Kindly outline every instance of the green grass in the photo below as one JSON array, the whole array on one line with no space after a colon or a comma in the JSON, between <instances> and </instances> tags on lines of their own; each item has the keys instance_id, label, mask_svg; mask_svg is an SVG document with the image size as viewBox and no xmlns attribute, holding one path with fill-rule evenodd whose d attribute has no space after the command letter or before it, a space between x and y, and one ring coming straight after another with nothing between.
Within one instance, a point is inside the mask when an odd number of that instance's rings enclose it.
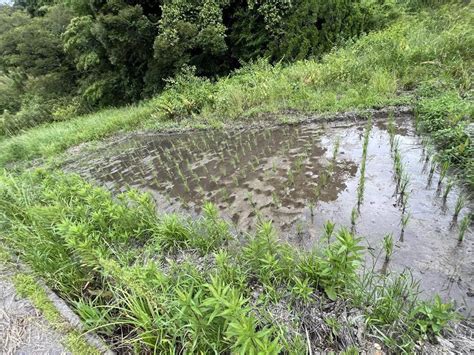
<instances>
[{"instance_id":1,"label":"green grass","mask_svg":"<svg viewBox=\"0 0 474 355\"><path fill-rule=\"evenodd\" d=\"M331 239L327 244L311 251L300 251L278 240L271 223L262 221L257 230L238 239L230 232L230 226L217 215L217 209L211 204L204 206L204 215L198 219L172 214L157 214L150 196L131 191L114 196L102 188L95 187L74 175L39 170L18 175L0 174L0 225L3 231L1 241L11 252L15 253L65 299L72 305L87 327L105 338L139 352L173 352L185 348L192 352L278 353L282 351L293 353L306 353L306 333L301 331L306 325L298 320L306 307L317 307L335 300L360 309L368 326L365 337L379 337L390 350L410 352L418 341L439 334L453 316L450 306L438 302L422 302L417 299L417 290L412 281L403 276L392 279L359 272L363 257L360 241L346 229L327 224ZM23 275L17 278L19 292L29 295L50 320L57 324L60 320L30 276ZM322 349L329 347L341 352L345 348L329 334L325 334ZM277 319L273 309L284 306L292 325ZM435 316L430 313L433 308L437 310Z\"/></svg>"},{"instance_id":2,"label":"green grass","mask_svg":"<svg viewBox=\"0 0 474 355\"><path fill-rule=\"evenodd\" d=\"M279 64L272 66L263 61L244 67L233 74L214 83L186 73L178 77L168 89L158 97L135 106L108 110L62 122L41 126L0 142L0 164L37 157L49 157L79 143L103 138L116 132L144 127L159 129L192 126L210 126L239 121L251 122L269 117L289 109L304 112L333 112L384 106L390 104L411 103L415 105L421 126L434 137L434 143L444 152L443 157L454 161L472 182L472 146L463 129L469 123L473 108L469 93L471 82L470 69L473 55L474 37L471 24L473 19L472 5L451 5L414 15L406 15L385 30L371 33L324 56L321 61L307 60L288 65Z\"/></svg>"}]
</instances>

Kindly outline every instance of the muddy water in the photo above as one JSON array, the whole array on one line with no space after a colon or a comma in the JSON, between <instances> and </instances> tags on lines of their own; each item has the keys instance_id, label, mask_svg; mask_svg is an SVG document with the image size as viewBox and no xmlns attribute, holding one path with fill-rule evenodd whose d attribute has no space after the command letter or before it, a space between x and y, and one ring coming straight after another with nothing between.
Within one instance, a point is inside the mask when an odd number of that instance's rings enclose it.
<instances>
[{"instance_id":1,"label":"muddy water","mask_svg":"<svg viewBox=\"0 0 474 355\"><path fill-rule=\"evenodd\" d=\"M208 131L173 134L142 134L130 136L95 152L73 157L66 167L115 190L122 190L130 186L151 192L161 210L172 211L183 208L197 214L204 201L211 201L217 204L224 215L241 230L252 228L260 218L272 220L283 238L302 248L308 249L319 243L324 223L329 220L336 222L338 226L351 227L351 212L357 204L357 198L365 123L360 121L326 123L314 123L258 129L223 131ZM455 202L462 190L455 186L444 204L437 189L438 175L435 171L431 186L427 185L428 173L423 171L424 150L414 132L409 115L396 118L397 134L403 162L410 179L407 211L411 217L400 242L402 209L396 202L394 172L386 120L375 120L370 131L366 165L364 197L355 226L355 232L363 237L363 242L370 254L377 257L376 269L383 268L382 238L391 232L395 242L394 252L387 269L398 272L408 267L420 281L425 295L440 293L445 300L453 300L468 313L474 306L474 235L469 229L462 244L457 243L458 225L451 223ZM458 219L470 212L465 207Z\"/></svg>"}]
</instances>

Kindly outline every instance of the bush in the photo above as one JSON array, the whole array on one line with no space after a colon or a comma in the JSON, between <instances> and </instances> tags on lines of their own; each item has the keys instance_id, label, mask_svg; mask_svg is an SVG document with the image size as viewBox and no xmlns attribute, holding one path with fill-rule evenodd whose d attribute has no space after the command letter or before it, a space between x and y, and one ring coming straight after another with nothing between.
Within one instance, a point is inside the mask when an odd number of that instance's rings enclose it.
<instances>
[{"instance_id":1,"label":"bush","mask_svg":"<svg viewBox=\"0 0 474 355\"><path fill-rule=\"evenodd\" d=\"M33 98L26 103L22 105L21 109L17 112L13 114L5 111L0 117L0 135L6 135L11 136L35 126L52 120L52 116L48 104L37 98Z\"/></svg>"}]
</instances>

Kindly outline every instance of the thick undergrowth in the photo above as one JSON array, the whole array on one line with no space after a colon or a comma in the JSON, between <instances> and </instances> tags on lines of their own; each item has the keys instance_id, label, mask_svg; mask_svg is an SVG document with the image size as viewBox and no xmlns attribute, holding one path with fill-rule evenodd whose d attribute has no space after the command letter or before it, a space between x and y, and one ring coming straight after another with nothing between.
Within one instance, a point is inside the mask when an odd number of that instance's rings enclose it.
<instances>
[{"instance_id":1,"label":"thick undergrowth","mask_svg":"<svg viewBox=\"0 0 474 355\"><path fill-rule=\"evenodd\" d=\"M314 351L345 351L355 353L371 347L375 341L394 351L410 352L441 332L455 316L449 304L443 304L438 297L428 302L417 299L417 286L408 273L392 277L361 270L362 250L358 238L343 228L329 231L323 244L311 251L299 251L279 241L270 223L263 221L254 233L235 235L227 223L218 216L216 207L206 203L202 218L195 219L175 214L157 214L151 197L132 190L114 197L104 189L91 185L75 175L37 170L19 176L3 173L0 178L0 223L3 243L73 306L89 329L101 334L116 350L142 352L166 352L305 353L309 347Z\"/></svg>"}]
</instances>

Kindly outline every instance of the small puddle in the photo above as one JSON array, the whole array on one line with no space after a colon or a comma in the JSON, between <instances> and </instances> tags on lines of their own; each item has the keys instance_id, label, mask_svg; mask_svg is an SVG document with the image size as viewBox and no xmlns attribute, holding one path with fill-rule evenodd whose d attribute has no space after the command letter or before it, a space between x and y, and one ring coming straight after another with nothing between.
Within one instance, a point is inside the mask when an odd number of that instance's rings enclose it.
<instances>
[{"instance_id":1,"label":"small puddle","mask_svg":"<svg viewBox=\"0 0 474 355\"><path fill-rule=\"evenodd\" d=\"M213 201L221 210L223 215L234 223L239 230L248 230L255 226L259 219L272 220L279 231L291 243L305 249L311 248L320 242L324 224L328 219L351 229L351 213L356 204L365 127L365 123L360 121L324 123L312 123L264 128L222 131L216 130L169 134L136 134L91 153L80 155L66 165L66 169L98 182L115 191L124 190L129 186L150 192L155 198L160 209L166 211L185 209L192 213L199 213L201 205L206 201ZM437 191L438 171L434 173L431 186L427 186L428 172L423 171L424 150L414 132L409 114L396 117L397 135L402 159L409 177L409 199L407 209L411 217L400 242L402 210L396 202L393 162L386 119L375 119L370 133L367 153L364 197L355 227L356 233L364 237L364 244L372 255L378 256L376 270L384 269L382 243L384 235L392 233L395 244L394 253L388 265L388 270L399 272L408 267L420 283L425 295L441 294L445 300L453 300L468 313L474 308L474 260L473 256L474 236L470 229L460 245L457 240L459 224L452 225L453 209L461 189L453 186L445 204ZM467 206L459 215L459 222L468 211Z\"/></svg>"}]
</instances>

